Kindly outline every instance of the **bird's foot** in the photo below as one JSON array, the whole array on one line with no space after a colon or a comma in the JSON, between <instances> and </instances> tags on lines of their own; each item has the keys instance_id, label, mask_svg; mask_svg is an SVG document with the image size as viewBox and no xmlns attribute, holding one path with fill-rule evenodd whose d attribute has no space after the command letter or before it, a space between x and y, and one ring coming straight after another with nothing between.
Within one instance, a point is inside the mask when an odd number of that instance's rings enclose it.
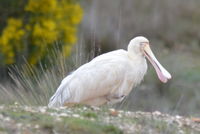
<instances>
[{"instance_id":1,"label":"bird's foot","mask_svg":"<svg viewBox=\"0 0 200 134\"><path fill-rule=\"evenodd\" d=\"M107 104L114 104L122 101L125 97L125 95L110 95L112 96L108 96L106 97L107 101Z\"/></svg>"}]
</instances>

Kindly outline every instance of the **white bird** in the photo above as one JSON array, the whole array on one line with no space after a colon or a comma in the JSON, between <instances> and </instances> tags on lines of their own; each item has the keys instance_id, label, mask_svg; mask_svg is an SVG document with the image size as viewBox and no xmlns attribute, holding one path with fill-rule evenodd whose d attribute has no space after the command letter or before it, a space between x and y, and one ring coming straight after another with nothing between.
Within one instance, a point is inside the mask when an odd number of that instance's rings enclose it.
<instances>
[{"instance_id":1,"label":"white bird","mask_svg":"<svg viewBox=\"0 0 200 134\"><path fill-rule=\"evenodd\" d=\"M95 58L88 63L84 64L71 74L64 78L61 83L54 95L50 99L48 106L51 107L57 107L62 106L73 103L78 103L96 106L98 106L109 103L111 104L122 101L131 91L137 85L141 82L147 70L147 65L145 57L149 60L155 69L157 73L158 77L162 82L166 83L171 77L170 73L161 65L155 57L150 48L148 39L142 36L138 36L131 40L128 46L127 51L121 49L106 53L99 56Z\"/></svg>"}]
</instances>

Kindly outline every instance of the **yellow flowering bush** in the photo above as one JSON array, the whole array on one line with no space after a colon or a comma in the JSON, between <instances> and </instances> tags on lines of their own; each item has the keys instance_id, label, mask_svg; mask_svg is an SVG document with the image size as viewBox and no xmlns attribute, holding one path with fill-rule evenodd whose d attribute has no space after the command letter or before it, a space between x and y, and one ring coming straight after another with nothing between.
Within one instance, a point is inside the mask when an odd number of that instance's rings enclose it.
<instances>
[{"instance_id":1,"label":"yellow flowering bush","mask_svg":"<svg viewBox=\"0 0 200 134\"><path fill-rule=\"evenodd\" d=\"M4 63L6 64L10 64L14 63L16 54L18 52L23 49L22 40L23 36L25 35L25 31L22 28L22 21L19 19L10 18L9 20L8 18L8 23L7 27L3 30L2 35L0 38L0 50L1 52L4 56Z\"/></svg>"},{"instance_id":2,"label":"yellow flowering bush","mask_svg":"<svg viewBox=\"0 0 200 134\"><path fill-rule=\"evenodd\" d=\"M30 64L35 65L40 61L45 58L45 56L48 52L47 50L51 49L54 44L55 46L55 41L61 41L63 42L61 47L64 55L67 56L69 55L73 46L77 40L76 34L77 32L77 26L80 22L82 18L83 11L79 4L74 0L28 0L24 8L24 16L17 18L10 18L7 22L7 26L3 30L0 37L0 45L1 49L0 52L4 59L6 64L11 64L16 63L16 56L20 54L24 54Z\"/></svg>"}]
</instances>

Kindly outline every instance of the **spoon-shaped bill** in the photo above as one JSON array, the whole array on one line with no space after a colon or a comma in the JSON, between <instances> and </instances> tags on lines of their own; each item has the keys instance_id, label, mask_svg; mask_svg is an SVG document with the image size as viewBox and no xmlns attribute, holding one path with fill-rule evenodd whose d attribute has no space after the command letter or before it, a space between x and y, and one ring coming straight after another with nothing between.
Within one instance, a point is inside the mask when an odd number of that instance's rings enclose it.
<instances>
[{"instance_id":1,"label":"spoon-shaped bill","mask_svg":"<svg viewBox=\"0 0 200 134\"><path fill-rule=\"evenodd\" d=\"M171 75L159 62L154 55L150 48L149 44L146 44L144 47L144 53L145 55L148 59L155 69L159 79L164 83L166 83L170 78L171 80Z\"/></svg>"}]
</instances>

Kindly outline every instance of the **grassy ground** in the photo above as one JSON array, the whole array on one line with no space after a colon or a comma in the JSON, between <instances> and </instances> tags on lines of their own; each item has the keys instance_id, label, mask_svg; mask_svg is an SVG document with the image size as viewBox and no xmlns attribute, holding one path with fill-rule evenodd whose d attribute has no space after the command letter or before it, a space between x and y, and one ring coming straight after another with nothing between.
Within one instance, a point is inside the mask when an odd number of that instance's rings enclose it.
<instances>
[{"instance_id":1,"label":"grassy ground","mask_svg":"<svg viewBox=\"0 0 200 134\"><path fill-rule=\"evenodd\" d=\"M78 106L73 107L63 108L50 109L46 107L34 107L14 105L6 106L2 105L0 108L0 133L5 134L19 133L28 134L38 133L45 134L59 133L60 134L96 134L130 134L134 133L143 134L150 134L148 133L157 134L161 133L166 134L176 133L185 134L189 134L193 133L195 134L200 133L200 126L198 118L187 118L179 116L172 116L158 112L149 113L145 112L136 112L122 111L118 111L104 107L100 108L96 107Z\"/></svg>"}]
</instances>

